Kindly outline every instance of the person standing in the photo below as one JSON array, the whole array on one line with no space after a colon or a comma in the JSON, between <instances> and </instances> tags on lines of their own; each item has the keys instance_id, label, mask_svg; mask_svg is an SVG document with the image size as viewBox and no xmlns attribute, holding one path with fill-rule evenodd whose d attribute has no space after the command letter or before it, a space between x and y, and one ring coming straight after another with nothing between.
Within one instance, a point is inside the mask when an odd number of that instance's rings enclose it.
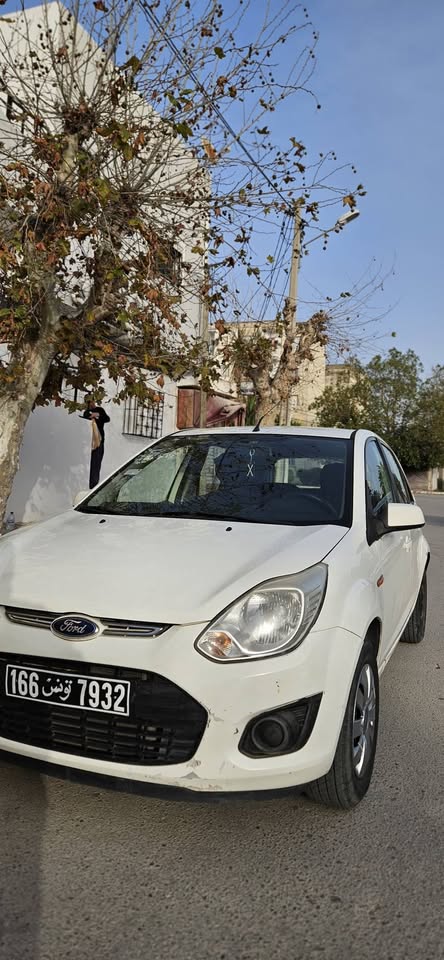
<instances>
[{"instance_id":1,"label":"person standing","mask_svg":"<svg viewBox=\"0 0 444 960\"><path fill-rule=\"evenodd\" d=\"M91 489L99 483L100 479L100 473L104 452L105 433L104 428L106 423L110 422L110 418L103 408L97 405L90 396L86 396L86 408L82 417L92 422L92 438L90 467L89 488Z\"/></svg>"}]
</instances>

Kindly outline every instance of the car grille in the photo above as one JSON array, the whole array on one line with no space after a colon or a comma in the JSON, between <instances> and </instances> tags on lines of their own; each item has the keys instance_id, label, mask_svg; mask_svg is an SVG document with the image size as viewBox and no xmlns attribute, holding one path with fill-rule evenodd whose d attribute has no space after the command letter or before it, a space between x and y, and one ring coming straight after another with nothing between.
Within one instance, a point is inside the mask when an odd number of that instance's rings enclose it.
<instances>
[{"instance_id":1,"label":"car grille","mask_svg":"<svg viewBox=\"0 0 444 960\"><path fill-rule=\"evenodd\" d=\"M131 620L115 619L103 617L95 617L103 626L102 634L108 636L145 637L157 637L169 629L170 625ZM46 629L50 629L52 622L63 614L54 612L34 610L23 608L5 607L6 615L10 622L20 625Z\"/></svg>"},{"instance_id":2,"label":"car grille","mask_svg":"<svg viewBox=\"0 0 444 960\"><path fill-rule=\"evenodd\" d=\"M183 763L191 759L199 746L207 723L207 714L204 708L183 690L162 676L141 670L11 654L1 654L0 659L0 737L46 749L120 763L155 765ZM7 662L33 669L49 670L107 678L129 680L131 685L130 716L122 717L79 709L67 709L52 703L39 703L7 697L5 693L5 675Z\"/></svg>"}]
</instances>

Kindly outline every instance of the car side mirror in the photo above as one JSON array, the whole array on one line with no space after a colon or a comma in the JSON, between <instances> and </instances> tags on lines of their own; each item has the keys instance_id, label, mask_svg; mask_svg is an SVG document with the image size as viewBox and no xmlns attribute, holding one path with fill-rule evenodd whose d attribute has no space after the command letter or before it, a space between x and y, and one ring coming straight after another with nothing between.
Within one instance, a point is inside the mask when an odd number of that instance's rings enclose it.
<instances>
[{"instance_id":1,"label":"car side mirror","mask_svg":"<svg viewBox=\"0 0 444 960\"><path fill-rule=\"evenodd\" d=\"M384 522L387 532L421 528L425 525L425 520L423 512L421 508L415 504L411 503L406 504L402 503L388 503Z\"/></svg>"},{"instance_id":2,"label":"car side mirror","mask_svg":"<svg viewBox=\"0 0 444 960\"><path fill-rule=\"evenodd\" d=\"M84 500L88 495L90 491L79 491L74 498L73 502L73 506L74 508Z\"/></svg>"}]
</instances>

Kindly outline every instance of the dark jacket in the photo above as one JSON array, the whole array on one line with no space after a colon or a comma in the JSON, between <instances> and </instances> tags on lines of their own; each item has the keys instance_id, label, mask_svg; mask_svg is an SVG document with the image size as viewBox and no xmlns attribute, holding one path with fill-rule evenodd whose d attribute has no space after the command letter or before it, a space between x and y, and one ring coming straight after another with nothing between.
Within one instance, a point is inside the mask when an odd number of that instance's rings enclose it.
<instances>
[{"instance_id":1,"label":"dark jacket","mask_svg":"<svg viewBox=\"0 0 444 960\"><path fill-rule=\"evenodd\" d=\"M92 420L91 413L96 413L99 415L96 420L97 425L102 439L102 443L104 443L104 425L109 422L110 422L110 418L103 408L95 405L88 408L83 414L83 418L90 420Z\"/></svg>"}]
</instances>

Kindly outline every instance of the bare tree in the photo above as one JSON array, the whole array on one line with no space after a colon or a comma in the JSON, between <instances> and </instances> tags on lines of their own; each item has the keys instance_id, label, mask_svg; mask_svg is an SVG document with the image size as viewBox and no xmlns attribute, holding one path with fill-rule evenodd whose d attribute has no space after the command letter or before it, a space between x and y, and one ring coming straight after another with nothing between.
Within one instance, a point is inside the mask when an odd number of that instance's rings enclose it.
<instances>
[{"instance_id":1,"label":"bare tree","mask_svg":"<svg viewBox=\"0 0 444 960\"><path fill-rule=\"evenodd\" d=\"M377 325L390 310L377 311L374 305L376 296L383 290L388 275L377 269L367 271L347 290L335 297L323 296L319 290L318 297L310 302L299 301L310 316L305 322L295 322L295 306L288 297L283 297L283 307L278 311L274 320L216 324L220 338L218 354L222 359L222 366L240 391L242 382L248 381L251 385L256 420L261 419L264 424L287 423L291 398L297 389L303 370L306 376L307 364L313 364L320 351L326 351L332 359L344 360L359 353L363 356L369 347L374 348L375 340L386 337L386 332L379 330ZM247 310L238 303L235 315L242 316ZM270 296L269 302L272 309L274 299ZM276 299L273 306L279 306ZM250 303L248 310L253 311Z\"/></svg>"},{"instance_id":2,"label":"bare tree","mask_svg":"<svg viewBox=\"0 0 444 960\"><path fill-rule=\"evenodd\" d=\"M342 198L353 204L354 192L345 185L329 192L328 177L335 169L334 154L309 164L302 140L291 134L286 148L273 143L272 114L285 99L308 89L317 38L306 12L290 0L276 6L246 2L231 15L215 0L192 4L187 0L94 0L67 0L66 6L56 1L0 18L0 77L3 112L0 124L0 517L3 512L16 470L24 427L34 404L53 401L73 409L75 403L60 390L60 381L101 398L105 375L115 381L117 402L130 395L155 403L160 399L145 371L155 372L160 390L166 376L175 378L192 371L208 385L212 372L196 331L188 329L189 304L201 301L219 319L226 308L230 270L240 284L242 274L261 280L251 241L257 224L268 218L272 224L302 191L306 201L307 227L318 222L323 205ZM278 52L282 44L300 38L291 76L282 76ZM181 244L188 257L179 267L174 258Z\"/></svg>"}]
</instances>

